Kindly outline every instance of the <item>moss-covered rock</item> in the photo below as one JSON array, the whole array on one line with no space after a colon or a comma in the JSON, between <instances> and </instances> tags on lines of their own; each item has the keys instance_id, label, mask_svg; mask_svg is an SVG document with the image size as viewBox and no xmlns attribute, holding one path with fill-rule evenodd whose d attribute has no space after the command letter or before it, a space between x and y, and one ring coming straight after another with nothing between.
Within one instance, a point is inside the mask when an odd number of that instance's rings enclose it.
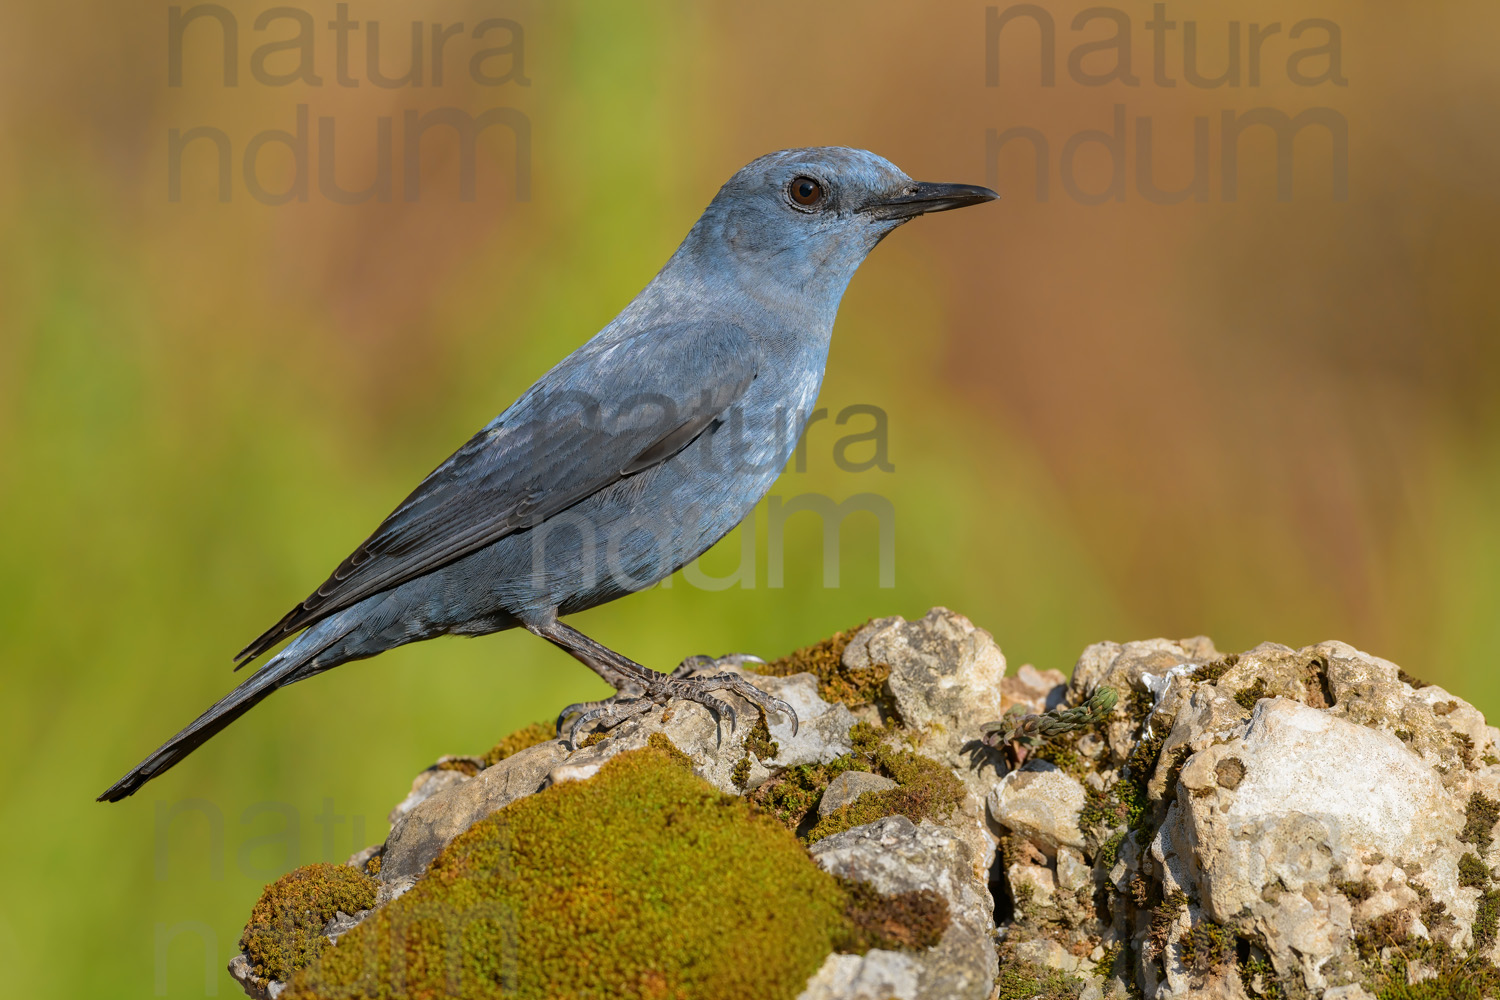
<instances>
[{"instance_id":1,"label":"moss-covered rock","mask_svg":"<svg viewBox=\"0 0 1500 1000\"><path fill-rule=\"evenodd\" d=\"M819 870L796 839L779 823L696 778L673 748L651 747L613 757L588 781L567 782L514 803L457 837L416 886L352 931L292 982L289 998L342 997L356 989L369 996L461 995L467 997L794 997L837 942L852 937L846 894L835 879Z\"/></svg>"},{"instance_id":2,"label":"moss-covered rock","mask_svg":"<svg viewBox=\"0 0 1500 1000\"><path fill-rule=\"evenodd\" d=\"M902 815L914 821L946 818L964 797L964 787L948 768L911 750L891 746L888 739L894 731L862 721L850 729L852 752L827 763L790 768L755 792L751 800L772 812L787 828L803 831L809 843L830 835L892 815ZM814 816L825 789L834 778L848 771L862 771L878 774L896 782L896 787L866 794L814 822Z\"/></svg>"},{"instance_id":3,"label":"moss-covered rock","mask_svg":"<svg viewBox=\"0 0 1500 1000\"><path fill-rule=\"evenodd\" d=\"M293 870L268 886L252 910L250 920L241 937L240 946L257 978L269 980L284 980L316 958L329 943L322 929L340 911L352 915L375 906L378 884L375 879L351 867L331 864L314 864Z\"/></svg>"},{"instance_id":4,"label":"moss-covered rock","mask_svg":"<svg viewBox=\"0 0 1500 1000\"><path fill-rule=\"evenodd\" d=\"M556 738L556 732L554 724L543 722L534 722L504 737L481 758L485 767L489 767L520 751Z\"/></svg>"},{"instance_id":5,"label":"moss-covered rock","mask_svg":"<svg viewBox=\"0 0 1500 1000\"><path fill-rule=\"evenodd\" d=\"M825 639L758 667L757 673L773 676L785 676L806 672L817 676L820 696L830 702L840 702L854 708L875 703L886 696L885 684L890 674L890 665L874 663L862 668L850 668L843 663L843 653L850 642L869 622L862 625L838 632Z\"/></svg>"}]
</instances>

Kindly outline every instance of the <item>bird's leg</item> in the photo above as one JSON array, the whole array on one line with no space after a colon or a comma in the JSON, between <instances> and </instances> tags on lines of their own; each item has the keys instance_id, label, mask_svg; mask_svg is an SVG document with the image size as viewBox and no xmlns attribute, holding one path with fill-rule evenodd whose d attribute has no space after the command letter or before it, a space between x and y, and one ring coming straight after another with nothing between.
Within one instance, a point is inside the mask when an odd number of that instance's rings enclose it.
<instances>
[{"instance_id":1,"label":"bird's leg","mask_svg":"<svg viewBox=\"0 0 1500 1000\"><path fill-rule=\"evenodd\" d=\"M642 696L648 671L643 667L632 670L563 644L540 630L536 633L561 646L615 688L617 693L608 699L570 704L559 713L556 723L556 731L567 743L570 749L576 749L576 733L600 721L607 729L650 708L653 702ZM573 721L564 730L564 724L571 716Z\"/></svg>"},{"instance_id":2,"label":"bird's leg","mask_svg":"<svg viewBox=\"0 0 1500 1000\"><path fill-rule=\"evenodd\" d=\"M608 648L556 619L545 623L526 626L529 630L565 650L598 674L619 692L614 699L565 708L563 717L576 708L583 713L570 727L566 739L572 746L573 736L585 718L591 721L608 716L620 721L645 710L652 703L664 705L673 698L696 702L709 710L716 720L727 712L732 732L737 727L737 714L732 704L712 695L712 691L727 690L739 695L766 712L778 712L791 720L795 734L798 718L791 706L767 694L736 674L720 674L703 677L690 677L685 675L699 666L689 659L670 676L654 671Z\"/></svg>"}]
</instances>

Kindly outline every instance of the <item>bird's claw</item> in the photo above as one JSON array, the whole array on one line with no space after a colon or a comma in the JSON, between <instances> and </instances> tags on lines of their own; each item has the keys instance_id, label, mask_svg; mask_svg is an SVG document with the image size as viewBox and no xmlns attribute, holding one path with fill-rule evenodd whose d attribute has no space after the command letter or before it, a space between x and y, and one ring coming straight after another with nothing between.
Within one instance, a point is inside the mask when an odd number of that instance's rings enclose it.
<instances>
[{"instance_id":1,"label":"bird's claw","mask_svg":"<svg viewBox=\"0 0 1500 1000\"><path fill-rule=\"evenodd\" d=\"M649 698L618 695L610 699L572 704L562 710L557 719L557 734L565 743L569 751L577 750L576 734L582 729L602 720L605 728L610 728L649 709L654 702ZM565 727L565 721L570 716L576 716Z\"/></svg>"},{"instance_id":2,"label":"bird's claw","mask_svg":"<svg viewBox=\"0 0 1500 1000\"><path fill-rule=\"evenodd\" d=\"M624 691L606 700L569 704L557 717L557 734L571 750L577 749L576 733L598 724L610 728L646 711L654 704L665 706L670 700L692 701L707 708L717 723L726 715L732 735L738 728L738 713L734 705L710 692L726 691L736 694L767 714L777 713L790 721L793 737L798 733L799 719L791 705L764 692L737 674L729 672L692 677L695 672L722 666L765 662L751 654L731 654L723 657L694 656L686 658L671 674L664 675L648 671L650 676L640 678L639 690Z\"/></svg>"},{"instance_id":3,"label":"bird's claw","mask_svg":"<svg viewBox=\"0 0 1500 1000\"><path fill-rule=\"evenodd\" d=\"M716 658L701 655L685 658L668 678L668 682L695 685L700 691L727 690L738 695L767 714L778 713L790 721L794 738L798 732L799 720L795 710L787 703L763 691L738 674L728 672L699 677L690 676L693 672L727 666L741 666L747 663L764 664L764 660L751 654L729 654ZM676 696L708 704L702 698L675 692ZM734 732L734 721L732 716L730 732ZM717 699L713 700L722 704L727 704Z\"/></svg>"}]
</instances>

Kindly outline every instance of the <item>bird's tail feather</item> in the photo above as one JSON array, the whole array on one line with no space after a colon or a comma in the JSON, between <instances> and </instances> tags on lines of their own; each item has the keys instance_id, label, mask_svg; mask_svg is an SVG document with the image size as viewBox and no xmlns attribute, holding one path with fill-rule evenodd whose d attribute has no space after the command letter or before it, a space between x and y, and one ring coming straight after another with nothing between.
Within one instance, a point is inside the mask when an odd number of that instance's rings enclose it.
<instances>
[{"instance_id":1,"label":"bird's tail feather","mask_svg":"<svg viewBox=\"0 0 1500 1000\"><path fill-rule=\"evenodd\" d=\"M297 671L319 651L313 648L302 655L287 655L293 651L291 646L262 667L149 756L98 797L97 801L118 801L131 795L149 780L165 772L278 688L300 678Z\"/></svg>"}]
</instances>

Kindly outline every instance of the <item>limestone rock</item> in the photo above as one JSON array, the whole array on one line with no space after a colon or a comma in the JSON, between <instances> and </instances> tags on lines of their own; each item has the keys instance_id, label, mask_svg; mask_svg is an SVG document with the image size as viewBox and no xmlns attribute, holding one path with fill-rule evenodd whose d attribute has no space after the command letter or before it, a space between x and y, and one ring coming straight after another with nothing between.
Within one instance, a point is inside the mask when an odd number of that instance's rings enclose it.
<instances>
[{"instance_id":1,"label":"limestone rock","mask_svg":"<svg viewBox=\"0 0 1500 1000\"><path fill-rule=\"evenodd\" d=\"M990 813L998 824L1026 837L1050 854L1055 854L1059 847L1082 848L1086 842L1079 828L1079 815L1085 803L1086 792L1078 781L1047 761L1033 760L1027 762L1021 769L1006 776L990 793L988 804Z\"/></svg>"},{"instance_id":2,"label":"limestone rock","mask_svg":"<svg viewBox=\"0 0 1500 1000\"><path fill-rule=\"evenodd\" d=\"M798 1000L918 1000L918 960L906 953L872 949L864 955L831 953L818 972L810 979L804 992L799 995Z\"/></svg>"},{"instance_id":3,"label":"limestone rock","mask_svg":"<svg viewBox=\"0 0 1500 1000\"><path fill-rule=\"evenodd\" d=\"M952 831L927 821L917 824L902 816L892 816L820 840L810 847L814 860L829 873L868 883L882 894L892 895L924 889L934 890L947 902L951 922L937 946L910 957L917 969L915 998L938 1000L982 999L988 996L998 970L993 944L993 902L985 882L974 876L968 845Z\"/></svg>"},{"instance_id":4,"label":"limestone rock","mask_svg":"<svg viewBox=\"0 0 1500 1000\"><path fill-rule=\"evenodd\" d=\"M1211 920L1234 923L1261 936L1279 973L1297 973L1310 989L1327 985L1322 967L1348 947L1353 933L1353 906L1335 883L1362 881L1374 867L1371 858L1392 858L1421 873L1421 883L1462 928L1475 918L1474 894L1460 890L1456 866L1463 809L1449 794L1439 776L1397 737L1284 698L1260 700L1242 736L1197 752L1182 770L1178 795L1153 847L1160 861L1189 882ZM1454 943L1468 945L1472 938L1462 933Z\"/></svg>"},{"instance_id":5,"label":"limestone rock","mask_svg":"<svg viewBox=\"0 0 1500 1000\"><path fill-rule=\"evenodd\" d=\"M922 618L911 622L898 617L875 620L855 635L843 652L843 663L855 671L883 663L890 669L886 684L898 719L916 740L916 751L944 765L965 784L967 795L948 824L969 844L976 876L982 878L992 864L998 838L987 822L984 802L999 776L990 768L976 768L969 752L985 722L1000 718L1007 705L1002 691L1007 661L992 636L963 616L944 608L935 608ZM1026 683L1041 689L1050 679L1032 671Z\"/></svg>"},{"instance_id":6,"label":"limestone rock","mask_svg":"<svg viewBox=\"0 0 1500 1000\"><path fill-rule=\"evenodd\" d=\"M550 741L515 753L470 780L453 783L424 799L397 819L385 844L380 873L382 902L406 890L426 869L429 863L458 835L483 818L515 800L537 791L553 768L568 755L560 741Z\"/></svg>"},{"instance_id":7,"label":"limestone rock","mask_svg":"<svg viewBox=\"0 0 1500 1000\"><path fill-rule=\"evenodd\" d=\"M844 806L852 804L863 794L897 787L897 783L888 778L868 772L856 771L848 771L837 776L825 789L818 807L819 818L825 818Z\"/></svg>"},{"instance_id":8,"label":"limestone rock","mask_svg":"<svg viewBox=\"0 0 1500 1000\"><path fill-rule=\"evenodd\" d=\"M842 667L888 678L876 699L851 706L824 701L814 674L742 676L798 709L799 733L728 694L742 721L733 733L697 703L653 707L570 752L555 739L517 752L489 767L480 758L450 757L420 773L390 816L390 836L350 858L349 865L379 872L378 908L414 885L453 838L496 810L559 782L589 782L614 755L669 740L703 779L729 795L794 788L807 810L820 786L792 784L788 768L831 763L852 751L850 728L858 718L888 717L887 745L911 750L952 771L966 793L954 814L916 822L897 814L823 838L807 848L822 869L890 894L932 889L947 902L951 923L932 949L828 955L799 1000L988 998L999 970L1056 983L1085 1000L1253 1000L1278 994L1303 1000L1370 1000L1398 982L1441 991L1478 971L1500 985L1500 811L1500 732L1461 697L1408 676L1394 664L1335 641L1297 649L1269 642L1225 657L1205 638L1094 644L1083 651L1070 679L1026 665L1009 677L994 639L960 615L937 607L921 619L877 619L853 634L842 648ZM973 755L982 726L1018 705L1035 714L1082 702L1105 684L1120 695L1114 710L1090 731L1068 733L1034 750L1013 774ZM821 788L820 818L893 782L849 769ZM249 996L274 998L286 985L257 979L242 955L229 968ZM373 911L334 915L322 932L335 939Z\"/></svg>"},{"instance_id":9,"label":"limestone rock","mask_svg":"<svg viewBox=\"0 0 1500 1000\"><path fill-rule=\"evenodd\" d=\"M1001 683L1001 718L1012 706L1021 705L1028 713L1039 714L1057 707L1063 702L1067 692L1067 679L1061 671L1054 669L1039 672L1032 664L1023 664L1014 674L1005 676Z\"/></svg>"},{"instance_id":10,"label":"limestone rock","mask_svg":"<svg viewBox=\"0 0 1500 1000\"><path fill-rule=\"evenodd\" d=\"M944 737L943 742L961 745L972 739L984 723L1003 715L1001 691L1006 667L1005 658L991 636L964 617L942 608L935 608L923 618L912 623L899 618L877 620L858 633L843 652L845 662L856 669L884 663L891 668L887 686L904 726L919 733Z\"/></svg>"}]
</instances>

